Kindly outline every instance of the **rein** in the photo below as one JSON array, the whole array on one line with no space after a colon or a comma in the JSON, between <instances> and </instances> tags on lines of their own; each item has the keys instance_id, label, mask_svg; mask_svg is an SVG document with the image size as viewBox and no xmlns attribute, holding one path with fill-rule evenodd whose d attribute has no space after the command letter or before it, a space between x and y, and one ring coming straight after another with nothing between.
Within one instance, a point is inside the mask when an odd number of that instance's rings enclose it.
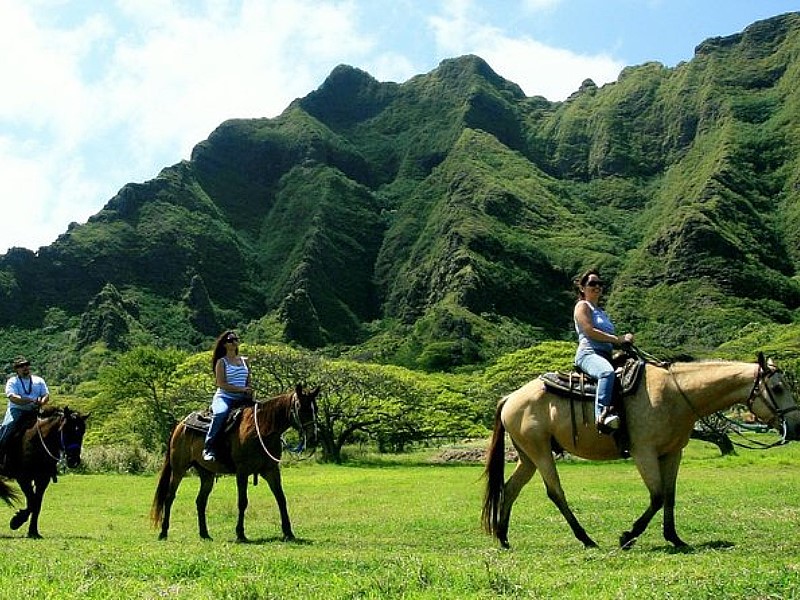
<instances>
[{"instance_id":1,"label":"rein","mask_svg":"<svg viewBox=\"0 0 800 600\"><path fill-rule=\"evenodd\" d=\"M302 434L303 439L295 449L290 449L281 435L281 440L283 447L292 453L300 453L305 447L307 439L305 431L305 424L300 419L300 401L296 392L292 394L289 406L288 415L290 423ZM261 446L267 456L275 462L280 463L281 459L276 457L270 452L265 443L259 427L257 415L259 403L256 401L253 412L254 418L254 425L257 436ZM316 415L313 416L312 422L316 422Z\"/></svg>"},{"instance_id":2,"label":"rein","mask_svg":"<svg viewBox=\"0 0 800 600\"><path fill-rule=\"evenodd\" d=\"M66 450L64 439L63 427L60 428L59 433L59 448L57 457L50 451L42 434L40 424L41 418L37 416L36 429L38 436L43 448L48 456L57 463L61 461ZM59 420L63 421L65 417L62 415Z\"/></svg>"}]
</instances>

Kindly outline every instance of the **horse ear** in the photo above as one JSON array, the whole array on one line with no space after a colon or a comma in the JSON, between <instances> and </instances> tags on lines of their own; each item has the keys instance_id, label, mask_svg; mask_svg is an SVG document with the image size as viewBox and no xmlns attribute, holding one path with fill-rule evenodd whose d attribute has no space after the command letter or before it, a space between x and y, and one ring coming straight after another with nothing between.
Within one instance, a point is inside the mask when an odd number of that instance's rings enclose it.
<instances>
[{"instance_id":1,"label":"horse ear","mask_svg":"<svg viewBox=\"0 0 800 600\"><path fill-rule=\"evenodd\" d=\"M321 391L321 387L322 386L318 385L310 392L310 395L316 397Z\"/></svg>"},{"instance_id":2,"label":"horse ear","mask_svg":"<svg viewBox=\"0 0 800 600\"><path fill-rule=\"evenodd\" d=\"M295 393L299 396L301 396L303 393L303 384L301 383L297 383L295 386Z\"/></svg>"},{"instance_id":3,"label":"horse ear","mask_svg":"<svg viewBox=\"0 0 800 600\"><path fill-rule=\"evenodd\" d=\"M766 364L765 357L763 351L759 351L758 356L758 363L761 369L766 369Z\"/></svg>"}]
</instances>

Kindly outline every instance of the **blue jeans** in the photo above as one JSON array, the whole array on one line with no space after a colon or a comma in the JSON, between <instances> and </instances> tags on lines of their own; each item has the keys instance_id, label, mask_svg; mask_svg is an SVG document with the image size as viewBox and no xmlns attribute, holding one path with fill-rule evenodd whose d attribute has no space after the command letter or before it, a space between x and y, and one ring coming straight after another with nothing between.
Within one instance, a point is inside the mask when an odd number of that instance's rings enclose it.
<instances>
[{"instance_id":1,"label":"blue jeans","mask_svg":"<svg viewBox=\"0 0 800 600\"><path fill-rule=\"evenodd\" d=\"M210 427L205 439L204 446L207 449L211 449L216 438L224 427L228 415L233 408L239 406L243 401L243 399L233 399L226 397L219 393L215 393L211 403L212 419Z\"/></svg>"},{"instance_id":2,"label":"blue jeans","mask_svg":"<svg viewBox=\"0 0 800 600\"><path fill-rule=\"evenodd\" d=\"M7 411L3 420L2 425L0 425L0 449L4 446L8 438L12 433L16 427L18 421L27 413L31 412L30 410L18 409L12 406Z\"/></svg>"},{"instance_id":3,"label":"blue jeans","mask_svg":"<svg viewBox=\"0 0 800 600\"><path fill-rule=\"evenodd\" d=\"M595 419L599 417L603 409L609 406L612 402L615 379L615 374L614 369L609 360L602 356L592 351L579 352L576 356L575 363L586 374L597 379L597 384L595 402Z\"/></svg>"}]
</instances>

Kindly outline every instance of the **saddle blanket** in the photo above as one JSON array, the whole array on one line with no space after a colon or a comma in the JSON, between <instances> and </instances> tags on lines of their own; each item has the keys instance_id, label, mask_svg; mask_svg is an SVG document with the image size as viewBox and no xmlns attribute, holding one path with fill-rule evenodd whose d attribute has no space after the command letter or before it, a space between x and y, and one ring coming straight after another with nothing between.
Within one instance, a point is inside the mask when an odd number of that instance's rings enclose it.
<instances>
[{"instance_id":1,"label":"saddle blanket","mask_svg":"<svg viewBox=\"0 0 800 600\"><path fill-rule=\"evenodd\" d=\"M597 384L596 379L578 371L566 372L550 372L540 375L540 379L544 382L548 390L560 395L568 396L576 399L594 402ZM638 385L644 370L645 361L637 358L628 358L624 363L615 369L617 380L620 383L623 395L633 393Z\"/></svg>"},{"instance_id":2,"label":"saddle blanket","mask_svg":"<svg viewBox=\"0 0 800 600\"><path fill-rule=\"evenodd\" d=\"M212 412L208 409L200 411L195 411L189 414L183 421L185 427L205 434L209 430L212 418ZM230 411L226 420L223 432L228 432L237 424L244 407L238 407Z\"/></svg>"}]
</instances>

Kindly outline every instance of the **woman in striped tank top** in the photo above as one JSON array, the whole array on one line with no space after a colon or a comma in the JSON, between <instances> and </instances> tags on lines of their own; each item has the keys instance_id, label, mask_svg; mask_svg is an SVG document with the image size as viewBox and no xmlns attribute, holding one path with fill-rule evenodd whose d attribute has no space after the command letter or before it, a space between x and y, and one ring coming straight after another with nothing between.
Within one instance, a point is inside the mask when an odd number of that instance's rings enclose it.
<instances>
[{"instance_id":1,"label":"woman in striped tank top","mask_svg":"<svg viewBox=\"0 0 800 600\"><path fill-rule=\"evenodd\" d=\"M202 456L204 460L211 461L216 460L214 444L216 438L222 429L231 409L247 401L252 399L252 393L250 371L243 357L239 356L239 338L235 332L229 330L222 333L216 340L213 354L212 363L217 389L213 397L211 406L212 414L212 422L206 437Z\"/></svg>"}]
</instances>

